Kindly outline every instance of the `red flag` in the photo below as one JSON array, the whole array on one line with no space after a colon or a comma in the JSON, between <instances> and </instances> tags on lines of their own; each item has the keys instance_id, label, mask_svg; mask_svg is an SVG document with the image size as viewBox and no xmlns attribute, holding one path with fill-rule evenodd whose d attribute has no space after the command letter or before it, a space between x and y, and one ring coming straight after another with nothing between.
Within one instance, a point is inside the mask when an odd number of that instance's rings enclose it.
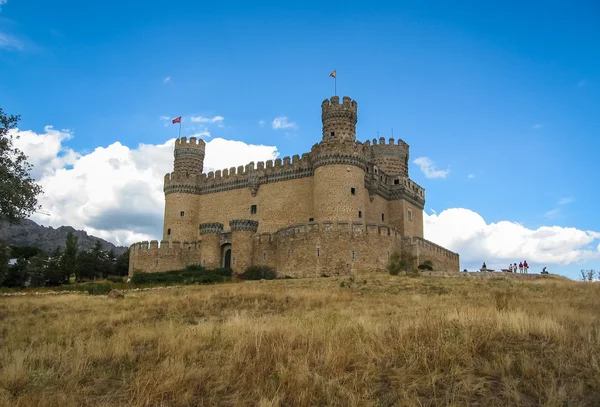
<instances>
[{"instance_id":1,"label":"red flag","mask_svg":"<svg viewBox=\"0 0 600 407\"><path fill-rule=\"evenodd\" d=\"M178 117L172 120L173 125L174 124L179 123L181 123L181 116Z\"/></svg>"}]
</instances>

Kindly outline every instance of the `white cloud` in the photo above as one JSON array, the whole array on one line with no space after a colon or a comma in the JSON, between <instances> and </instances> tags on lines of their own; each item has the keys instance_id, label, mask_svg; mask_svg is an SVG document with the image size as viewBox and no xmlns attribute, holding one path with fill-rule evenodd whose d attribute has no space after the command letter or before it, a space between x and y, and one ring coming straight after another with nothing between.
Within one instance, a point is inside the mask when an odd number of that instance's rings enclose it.
<instances>
[{"instance_id":1,"label":"white cloud","mask_svg":"<svg viewBox=\"0 0 600 407\"><path fill-rule=\"evenodd\" d=\"M5 48L3 49L11 50L24 51L24 44L20 40L15 37L5 33L0 32L0 49Z\"/></svg>"},{"instance_id":2,"label":"white cloud","mask_svg":"<svg viewBox=\"0 0 600 407\"><path fill-rule=\"evenodd\" d=\"M168 76L163 79L163 83L167 84L170 83L171 83L171 78L172 77Z\"/></svg>"},{"instance_id":3,"label":"white cloud","mask_svg":"<svg viewBox=\"0 0 600 407\"><path fill-rule=\"evenodd\" d=\"M207 130L203 130L203 131L198 132L187 137L205 138L209 138L211 137L211 133Z\"/></svg>"},{"instance_id":4,"label":"white cloud","mask_svg":"<svg viewBox=\"0 0 600 407\"><path fill-rule=\"evenodd\" d=\"M259 120L258 124L259 124L260 127L264 127L265 123L265 121L263 120Z\"/></svg>"},{"instance_id":5,"label":"white cloud","mask_svg":"<svg viewBox=\"0 0 600 407\"><path fill-rule=\"evenodd\" d=\"M413 163L420 167L420 168L427 178L446 178L450 171L449 169L445 170L437 170L434 162L427 157L419 157L414 160Z\"/></svg>"},{"instance_id":6,"label":"white cloud","mask_svg":"<svg viewBox=\"0 0 600 407\"><path fill-rule=\"evenodd\" d=\"M64 147L62 143L72 138L71 133L67 130L57 131L51 126L45 126L44 133L38 134L31 131L27 131L11 130L11 134L16 137L14 141L15 147L23 150L28 157L28 162L33 165L31 176L36 179L40 178L44 175L53 173L57 170L65 166L73 164L77 159L79 155L69 148Z\"/></svg>"},{"instance_id":7,"label":"white cloud","mask_svg":"<svg viewBox=\"0 0 600 407\"><path fill-rule=\"evenodd\" d=\"M545 213L544 214L545 217L549 218L553 218L559 215L561 211L560 210L559 208L555 208L555 209L550 210Z\"/></svg>"},{"instance_id":8,"label":"white cloud","mask_svg":"<svg viewBox=\"0 0 600 407\"><path fill-rule=\"evenodd\" d=\"M573 202L576 200L572 197L564 197L566 198L562 198L556 203L559 205L565 205Z\"/></svg>"},{"instance_id":9,"label":"white cloud","mask_svg":"<svg viewBox=\"0 0 600 407\"><path fill-rule=\"evenodd\" d=\"M468 177L470 179L475 178L475 175L473 174L469 174Z\"/></svg>"},{"instance_id":10,"label":"white cloud","mask_svg":"<svg viewBox=\"0 0 600 407\"><path fill-rule=\"evenodd\" d=\"M191 121L197 123L213 123L222 122L225 118L221 116L215 116L211 118L209 117L195 116L191 116Z\"/></svg>"},{"instance_id":11,"label":"white cloud","mask_svg":"<svg viewBox=\"0 0 600 407\"><path fill-rule=\"evenodd\" d=\"M133 149L116 142L105 147L99 147L88 153L76 153L62 144L73 136L70 132L53 130L51 126L46 126L45 133L37 134L31 131L16 131L20 136L19 145L35 165L34 172L45 193L38 198L43 210L51 215L34 214L31 219L42 224L55 227L69 225L118 244L127 245L137 241L161 238L164 206L163 176L172 170L174 138L159 145L141 144ZM243 142L217 138L207 142L204 172L246 164L250 161L262 161L276 158L278 154L276 146L250 145Z\"/></svg>"},{"instance_id":12,"label":"white cloud","mask_svg":"<svg viewBox=\"0 0 600 407\"><path fill-rule=\"evenodd\" d=\"M459 253L461 257L461 269L466 268L472 270L478 268L484 260L490 268L507 268L508 264L525 260L531 265L568 265L600 258L600 246L595 243L600 240L600 232L585 231L574 228L554 226L543 226L535 230L529 229L515 222L505 221L489 224L476 212L462 208L447 209L436 215L424 214L424 226L425 238Z\"/></svg>"},{"instance_id":13,"label":"white cloud","mask_svg":"<svg viewBox=\"0 0 600 407\"><path fill-rule=\"evenodd\" d=\"M537 123L533 125L532 124L532 128L536 130L541 128L544 126L541 124Z\"/></svg>"},{"instance_id":14,"label":"white cloud","mask_svg":"<svg viewBox=\"0 0 600 407\"><path fill-rule=\"evenodd\" d=\"M289 122L287 117L285 116L279 116L274 119L272 123L272 128L275 129L279 129L296 128L297 124L293 122Z\"/></svg>"}]
</instances>

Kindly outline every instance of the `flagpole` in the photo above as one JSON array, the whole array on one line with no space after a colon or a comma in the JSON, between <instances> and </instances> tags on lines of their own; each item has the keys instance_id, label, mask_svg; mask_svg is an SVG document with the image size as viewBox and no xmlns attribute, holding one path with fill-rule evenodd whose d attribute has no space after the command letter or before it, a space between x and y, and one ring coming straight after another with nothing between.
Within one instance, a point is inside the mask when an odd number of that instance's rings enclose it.
<instances>
[{"instance_id":1,"label":"flagpole","mask_svg":"<svg viewBox=\"0 0 600 407\"><path fill-rule=\"evenodd\" d=\"M334 70L335 73L336 71L336 75L334 77L334 96L337 96L337 70Z\"/></svg>"},{"instance_id":2,"label":"flagpole","mask_svg":"<svg viewBox=\"0 0 600 407\"><path fill-rule=\"evenodd\" d=\"M179 130L179 137L177 138L180 138L181 128L181 120L180 118L179 125L180 123Z\"/></svg>"}]
</instances>

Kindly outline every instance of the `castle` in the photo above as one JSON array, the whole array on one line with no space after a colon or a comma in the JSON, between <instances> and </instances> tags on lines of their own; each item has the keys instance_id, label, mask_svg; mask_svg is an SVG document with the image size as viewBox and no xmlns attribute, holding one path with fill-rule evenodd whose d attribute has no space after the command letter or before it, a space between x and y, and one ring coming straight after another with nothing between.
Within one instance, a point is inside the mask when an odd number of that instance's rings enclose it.
<instances>
[{"instance_id":1,"label":"castle","mask_svg":"<svg viewBox=\"0 0 600 407\"><path fill-rule=\"evenodd\" d=\"M348 97L334 96L322 102L322 140L301 156L286 157L203 174L205 143L202 139L180 137L176 141L174 151L174 171L164 176L165 209L162 241L134 243L130 249L129 275L136 270L152 272L182 269L187 265L200 264L208 268L227 267L241 274L250 265L267 265L273 267L279 276L302 277L384 271L390 255L395 251L408 253L416 266L430 259L435 270L459 271L459 255L424 239L423 228L424 189L409 178L409 147L403 140L384 139L362 142L356 141L357 102Z\"/></svg>"}]
</instances>

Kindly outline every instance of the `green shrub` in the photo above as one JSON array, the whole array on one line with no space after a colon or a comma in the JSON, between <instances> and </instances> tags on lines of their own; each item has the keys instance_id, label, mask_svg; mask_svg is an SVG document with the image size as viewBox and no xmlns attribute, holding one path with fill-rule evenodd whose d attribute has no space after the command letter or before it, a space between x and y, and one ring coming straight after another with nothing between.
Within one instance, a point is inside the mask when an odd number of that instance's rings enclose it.
<instances>
[{"instance_id":1,"label":"green shrub","mask_svg":"<svg viewBox=\"0 0 600 407\"><path fill-rule=\"evenodd\" d=\"M109 276L108 275L107 280L114 283L123 283L124 281L123 277L115 276Z\"/></svg>"},{"instance_id":2,"label":"green shrub","mask_svg":"<svg viewBox=\"0 0 600 407\"><path fill-rule=\"evenodd\" d=\"M402 270L401 255L397 252L393 252L390 256L389 261L388 259L387 270L390 275L394 275L395 276L399 274Z\"/></svg>"},{"instance_id":3,"label":"green shrub","mask_svg":"<svg viewBox=\"0 0 600 407\"><path fill-rule=\"evenodd\" d=\"M87 284L82 288L86 291L91 295L106 295L110 292L112 288L111 287L108 283L95 283L91 284Z\"/></svg>"},{"instance_id":4,"label":"green shrub","mask_svg":"<svg viewBox=\"0 0 600 407\"><path fill-rule=\"evenodd\" d=\"M246 280L259 280L263 279L267 280L276 279L277 275L276 271L272 268L268 266L252 266L248 267L245 271L240 277Z\"/></svg>"},{"instance_id":5,"label":"green shrub","mask_svg":"<svg viewBox=\"0 0 600 407\"><path fill-rule=\"evenodd\" d=\"M191 265L182 270L176 270L165 272L146 273L148 272L135 271L132 277L132 283L136 285L148 284L157 285L179 285L202 284L209 284L228 281L231 279L232 274L230 269L221 268L210 270L198 265Z\"/></svg>"}]
</instances>

